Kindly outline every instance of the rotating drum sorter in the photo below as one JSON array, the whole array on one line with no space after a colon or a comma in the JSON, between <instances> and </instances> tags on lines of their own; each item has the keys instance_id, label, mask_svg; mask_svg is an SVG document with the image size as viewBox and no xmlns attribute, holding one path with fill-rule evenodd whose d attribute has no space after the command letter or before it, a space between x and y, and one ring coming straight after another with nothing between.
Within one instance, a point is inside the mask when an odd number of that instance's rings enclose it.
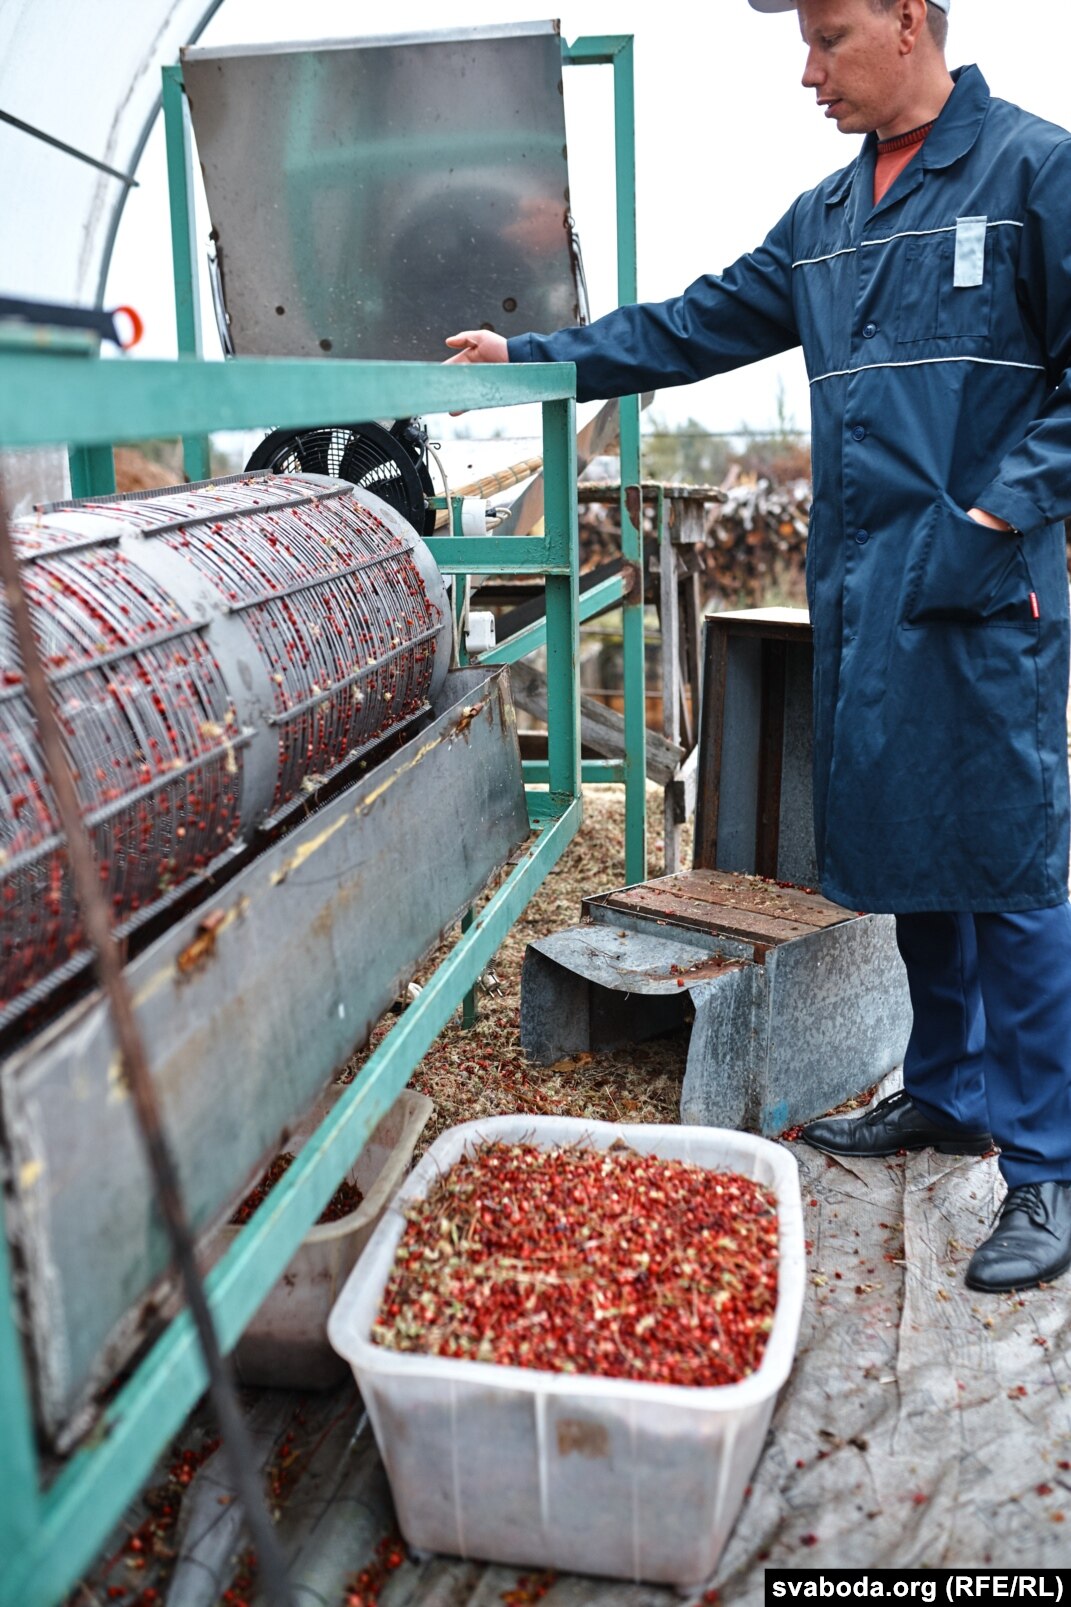
<instances>
[{"instance_id":1,"label":"rotating drum sorter","mask_svg":"<svg viewBox=\"0 0 1071 1607\"><path fill-rule=\"evenodd\" d=\"M81 801L120 935L136 930L196 881L210 877L257 832L273 825L329 776L426 712L447 671L450 619L443 580L409 524L383 502L320 476L238 478L126 499L60 505L14 526L23 579L35 611ZM83 934L7 616L0 612L0 909L0 1026L85 965Z\"/></svg>"}]
</instances>

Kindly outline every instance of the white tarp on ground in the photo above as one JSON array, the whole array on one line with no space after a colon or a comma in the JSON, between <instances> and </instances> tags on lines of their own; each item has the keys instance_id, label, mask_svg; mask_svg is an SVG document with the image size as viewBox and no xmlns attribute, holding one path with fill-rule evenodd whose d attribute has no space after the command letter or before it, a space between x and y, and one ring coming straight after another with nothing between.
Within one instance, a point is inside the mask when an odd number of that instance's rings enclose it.
<instances>
[{"instance_id":1,"label":"white tarp on ground","mask_svg":"<svg viewBox=\"0 0 1071 1607\"><path fill-rule=\"evenodd\" d=\"M179 46L196 39L221 0L0 0L0 111L124 174L132 174L160 100L162 64L178 61ZM0 229L0 295L90 304L100 303L102 279L126 190L124 182L0 119L0 172L3 176L3 220Z\"/></svg>"},{"instance_id":2,"label":"white tarp on ground","mask_svg":"<svg viewBox=\"0 0 1071 1607\"><path fill-rule=\"evenodd\" d=\"M1071 1553L1071 1281L1017 1295L982 1295L966 1289L962 1277L972 1250L987 1236L1004 1191L994 1159L947 1158L930 1151L904 1158L843 1164L797 1144L813 1274L796 1367L779 1403L770 1440L718 1575L724 1600L761 1601L763 1567L1067 1566Z\"/></svg>"}]
</instances>

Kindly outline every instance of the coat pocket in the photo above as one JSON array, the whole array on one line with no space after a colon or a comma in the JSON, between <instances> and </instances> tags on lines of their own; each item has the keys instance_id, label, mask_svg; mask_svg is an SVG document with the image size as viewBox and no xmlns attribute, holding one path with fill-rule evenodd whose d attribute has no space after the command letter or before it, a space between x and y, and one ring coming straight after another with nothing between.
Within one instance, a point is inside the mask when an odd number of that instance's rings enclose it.
<instances>
[{"instance_id":1,"label":"coat pocket","mask_svg":"<svg viewBox=\"0 0 1071 1607\"><path fill-rule=\"evenodd\" d=\"M943 497L930 511L907 573L903 621L908 628L938 623L1037 629L1031 602L1033 589L1021 537L984 526Z\"/></svg>"},{"instance_id":2,"label":"coat pocket","mask_svg":"<svg viewBox=\"0 0 1071 1607\"><path fill-rule=\"evenodd\" d=\"M902 243L902 270L897 338L900 344L936 339L987 337L991 331L994 277L996 266L989 232L981 246L980 277L970 284L956 284L956 230L950 230L912 238Z\"/></svg>"}]
</instances>

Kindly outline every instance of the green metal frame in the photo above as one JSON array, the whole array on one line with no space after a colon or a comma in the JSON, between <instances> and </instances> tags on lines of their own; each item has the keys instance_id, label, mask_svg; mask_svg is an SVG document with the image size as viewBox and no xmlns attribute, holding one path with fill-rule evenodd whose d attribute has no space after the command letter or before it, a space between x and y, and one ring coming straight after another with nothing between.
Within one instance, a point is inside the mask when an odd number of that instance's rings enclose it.
<instances>
[{"instance_id":1,"label":"green metal frame","mask_svg":"<svg viewBox=\"0 0 1071 1607\"><path fill-rule=\"evenodd\" d=\"M519 915L576 832L581 818L581 778L626 783L626 879L639 882L646 875L643 599L623 602L627 760L579 763L578 620L599 610L600 598L579 599L576 485L575 372L569 364L482 368L269 359L202 360L194 233L192 145L179 66L165 68L163 89L179 358L176 362L106 361L61 341L34 347L0 338L0 447L66 444L75 496L114 491L113 443L180 434L189 478L209 477L208 432L276 424L299 428L331 418L403 416L541 402L546 486L544 537L514 538L439 536L429 543L440 567L451 573L543 574L547 617L525 647L518 637L488 658L500 663L545 644L548 682L548 760L525 768L527 778L546 790L529 790L527 804L536 839L486 906L466 920L464 933L207 1280L210 1301L223 1347L229 1351L431 1043L472 989ZM0 1505L0 1607L53 1607L89 1565L205 1387L205 1373L187 1312L177 1316L106 1409L92 1439L66 1461L48 1486L37 1452L6 1232L0 1236L0 1434L4 1448L4 1493ZM614 68L619 300L636 298L634 103L631 36L580 39L562 51L569 65L610 65ZM642 537L627 514L626 487L640 484L639 401L621 401L622 537L626 562L641 563Z\"/></svg>"},{"instance_id":2,"label":"green metal frame","mask_svg":"<svg viewBox=\"0 0 1071 1607\"><path fill-rule=\"evenodd\" d=\"M192 134L180 66L165 66L162 75L162 104L167 160L177 347L180 356L202 358L203 351L198 280L194 191L194 159ZM209 444L207 434L184 434L184 471L192 482L207 479L210 474Z\"/></svg>"},{"instance_id":3,"label":"green metal frame","mask_svg":"<svg viewBox=\"0 0 1071 1607\"><path fill-rule=\"evenodd\" d=\"M31 352L18 342L0 353L0 447L66 443L73 453L103 454L113 441L179 434L196 441L212 429L254 427L267 419L297 427L332 417L379 417L541 402L546 480L546 535L523 540L442 536L430 543L441 566L450 571L544 574L547 588L546 633L550 737L544 790L527 795L536 839L455 945L209 1278L209 1294L222 1345L229 1351L418 1062L496 953L508 931L574 835L581 816L577 666L579 610L574 371L570 364L488 368L429 365L237 359L231 362L102 360L60 349ZM188 1313L178 1316L106 1409L94 1438L68 1460L46 1490L34 1442L30 1389L22 1353L6 1235L0 1237L0 1437L4 1446L4 1493L0 1505L0 1607L53 1607L91 1562L205 1387L204 1370Z\"/></svg>"},{"instance_id":4,"label":"green metal frame","mask_svg":"<svg viewBox=\"0 0 1071 1607\"><path fill-rule=\"evenodd\" d=\"M631 34L582 37L563 50L564 62L571 65L612 65L614 77L616 216L618 272L617 292L620 305L632 304L638 298L635 133L634 49ZM645 673L643 584L639 585L623 604L623 658L625 741L624 779L626 799L625 846L626 883L641 883L647 876ZM620 400L620 516L623 558L642 575L642 529L633 524L627 504L629 488L641 485L640 398L635 396Z\"/></svg>"}]
</instances>

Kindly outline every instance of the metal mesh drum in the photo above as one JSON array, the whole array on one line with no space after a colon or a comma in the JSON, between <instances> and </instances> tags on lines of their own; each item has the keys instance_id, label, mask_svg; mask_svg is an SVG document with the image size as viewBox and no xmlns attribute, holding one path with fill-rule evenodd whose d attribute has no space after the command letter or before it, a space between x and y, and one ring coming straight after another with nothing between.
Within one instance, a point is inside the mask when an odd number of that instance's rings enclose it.
<instances>
[{"instance_id":1,"label":"metal mesh drum","mask_svg":"<svg viewBox=\"0 0 1071 1607\"><path fill-rule=\"evenodd\" d=\"M343 766L425 712L449 664L450 613L445 588L427 549L402 517L375 496L324 476L249 476L122 498L58 505L14 525L14 535L81 801L120 933L129 932L226 860ZM0 1026L84 963L82 930L8 615L0 605Z\"/></svg>"}]
</instances>

